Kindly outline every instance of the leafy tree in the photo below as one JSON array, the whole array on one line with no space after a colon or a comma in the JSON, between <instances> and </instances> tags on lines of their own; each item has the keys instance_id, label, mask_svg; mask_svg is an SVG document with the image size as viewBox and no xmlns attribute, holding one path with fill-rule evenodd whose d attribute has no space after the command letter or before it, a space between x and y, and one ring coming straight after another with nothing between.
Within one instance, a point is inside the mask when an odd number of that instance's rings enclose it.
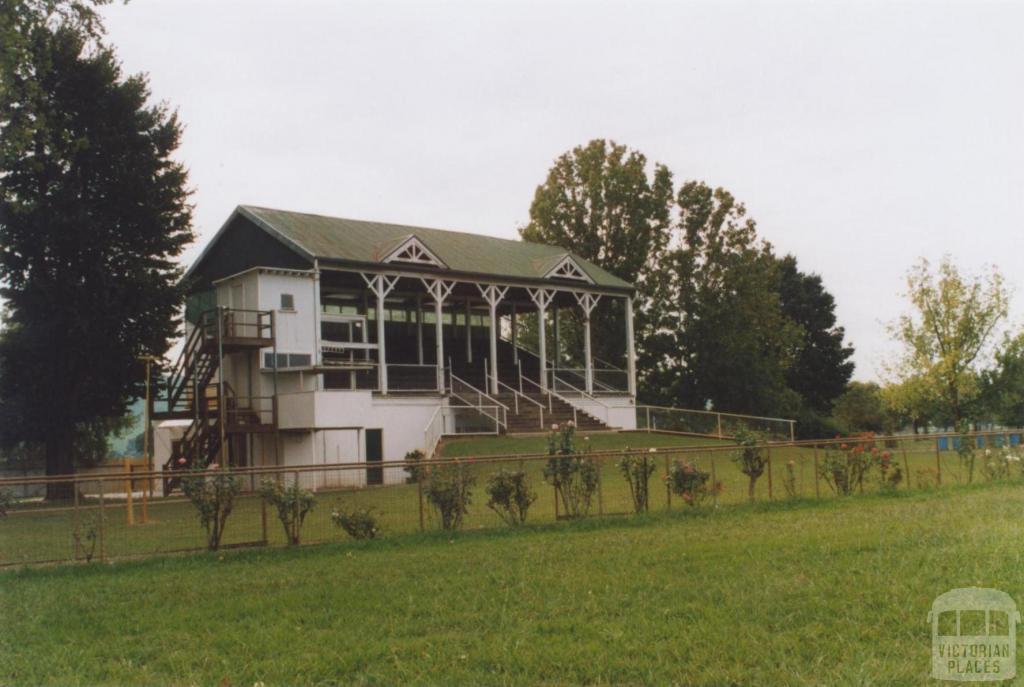
<instances>
[{"instance_id":1,"label":"leafy tree","mask_svg":"<svg viewBox=\"0 0 1024 687\"><path fill-rule=\"evenodd\" d=\"M844 328L837 326L834 297L825 290L821 276L800 272L795 256L788 255L778 261L780 307L783 315L802 329L802 335L792 362L785 375L788 387L799 394L810 409L825 416L831 411L833 402L844 392L854 370L854 363L850 360L854 348L844 345Z\"/></svg>"},{"instance_id":2,"label":"leafy tree","mask_svg":"<svg viewBox=\"0 0 1024 687\"><path fill-rule=\"evenodd\" d=\"M835 402L833 412L834 418L844 433L871 432L887 432L894 429L889 421L880 385L873 382L854 382L849 383L846 390Z\"/></svg>"},{"instance_id":3,"label":"leafy tree","mask_svg":"<svg viewBox=\"0 0 1024 687\"><path fill-rule=\"evenodd\" d=\"M636 314L637 331L642 330L646 302L652 291L651 274L659 270L659 258L667 248L670 235L673 186L671 172L663 165L655 163L650 174L647 158L639 152L607 140L595 139L560 156L549 171L546 179L536 190L530 209L530 222L519 231L524 240L560 246L572 251L638 287ZM621 308L598 307L592 320L594 355L611 360L621 359L623 354L623 313ZM581 318L575 311L562 326L563 350L578 351L582 349ZM528 340L531 334L528 324L523 336Z\"/></svg>"},{"instance_id":4,"label":"leafy tree","mask_svg":"<svg viewBox=\"0 0 1024 687\"><path fill-rule=\"evenodd\" d=\"M530 210L531 222L520 231L523 239L559 245L572 250L637 286L636 330L640 392L648 402L701 407L709 403L730 411L793 416L805 408L825 415L852 373L851 349L843 345L843 330L835 323L834 302L818 276L800 273L793 258L776 259L769 244L757 238L756 224L729 192L691 180L675 192L670 170L656 163L651 171L643 154L598 138L559 157L536 192ZM612 361L622 356L623 309L602 302L592 322L595 355ZM562 324L563 351L581 351L579 315ZM520 340L530 341L536 334L528 325L520 329Z\"/></svg>"},{"instance_id":5,"label":"leafy tree","mask_svg":"<svg viewBox=\"0 0 1024 687\"><path fill-rule=\"evenodd\" d=\"M144 75L124 77L113 53L80 25L42 14L17 28L23 57L5 56L0 112L0 283L7 307L4 336L0 340L0 432L6 444L35 440L44 444L47 475L72 473L76 441L83 435L95 435L125 413L129 399L142 395L143 369L137 356L164 354L178 331L176 312L181 299L180 270L174 259L193 238L185 168L171 158L182 133L177 117L162 105L148 106L149 92ZM66 496L67 489L51 488L48 497ZM53 3L38 2L25 5L47 7Z\"/></svg>"},{"instance_id":6,"label":"leafy tree","mask_svg":"<svg viewBox=\"0 0 1024 687\"><path fill-rule=\"evenodd\" d=\"M1016 427L1024 425L1024 331L1014 336L1005 336L1002 344L995 354L995 364L989 369L982 372L981 383L983 404L990 418L1004 425Z\"/></svg>"},{"instance_id":7,"label":"leafy tree","mask_svg":"<svg viewBox=\"0 0 1024 687\"><path fill-rule=\"evenodd\" d=\"M893 419L893 426L898 427L910 424L915 434L920 430L927 430L929 425L946 426L952 424L947 411L935 391L934 384L924 376L919 374L911 374L900 381L886 384L882 389L882 396L887 414Z\"/></svg>"},{"instance_id":8,"label":"leafy tree","mask_svg":"<svg viewBox=\"0 0 1024 687\"><path fill-rule=\"evenodd\" d=\"M723 188L713 189L702 182L688 182L677 192L679 244L665 259L650 307L650 328L642 333L641 364L644 390L657 402L702 408L709 401L717 408L760 414L792 414L799 405L799 397L787 387L785 375L799 344L802 329L782 314L778 289L777 263L769 244L757 238L755 221L747 217L745 207Z\"/></svg>"},{"instance_id":9,"label":"leafy tree","mask_svg":"<svg viewBox=\"0 0 1024 687\"><path fill-rule=\"evenodd\" d=\"M934 274L927 260L921 259L907 275L908 296L914 312L903 316L889 328L894 339L903 345L904 355L889 372L901 383L914 379L925 398L931 396L940 403L950 424L959 427L960 421L972 413L972 404L980 395L979 367L990 354L997 329L1007 316L1009 295L1000 273L993 268L985 277L963 277L950 258L945 257Z\"/></svg>"}]
</instances>

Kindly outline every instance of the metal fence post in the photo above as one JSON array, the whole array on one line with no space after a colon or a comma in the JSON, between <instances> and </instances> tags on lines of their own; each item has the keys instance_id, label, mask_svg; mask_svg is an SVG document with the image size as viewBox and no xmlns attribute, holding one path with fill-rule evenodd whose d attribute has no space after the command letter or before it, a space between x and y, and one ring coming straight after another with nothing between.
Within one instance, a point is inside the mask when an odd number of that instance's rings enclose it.
<instances>
[{"instance_id":1,"label":"metal fence post","mask_svg":"<svg viewBox=\"0 0 1024 687\"><path fill-rule=\"evenodd\" d=\"M766 447L767 457L768 495L769 500L773 500L773 481L772 468L771 451L770 447Z\"/></svg>"},{"instance_id":2,"label":"metal fence post","mask_svg":"<svg viewBox=\"0 0 1024 687\"><path fill-rule=\"evenodd\" d=\"M131 472L131 466L129 460L125 458L124 465L124 469L128 476L125 482L126 510L126 523L129 525L134 525L134 511Z\"/></svg>"},{"instance_id":3,"label":"metal fence post","mask_svg":"<svg viewBox=\"0 0 1024 687\"><path fill-rule=\"evenodd\" d=\"M911 487L911 477L909 468L909 464L907 455L907 451L905 447L903 447L902 450L904 466L906 473L906 483L908 491Z\"/></svg>"},{"instance_id":4,"label":"metal fence post","mask_svg":"<svg viewBox=\"0 0 1024 687\"><path fill-rule=\"evenodd\" d=\"M417 483L418 505L419 527L421 533L425 528L425 522L422 481L423 481L422 467L417 473Z\"/></svg>"},{"instance_id":5,"label":"metal fence post","mask_svg":"<svg viewBox=\"0 0 1024 687\"><path fill-rule=\"evenodd\" d=\"M265 547L269 542L268 538L267 517L266 499L260 497L261 511L261 532L262 542Z\"/></svg>"},{"instance_id":6,"label":"metal fence post","mask_svg":"<svg viewBox=\"0 0 1024 687\"><path fill-rule=\"evenodd\" d=\"M604 458L599 458L596 460L597 464L597 484L598 510L599 516L603 516L603 487L602 489L603 481L602 474L604 466L603 463Z\"/></svg>"},{"instance_id":7,"label":"metal fence post","mask_svg":"<svg viewBox=\"0 0 1024 687\"><path fill-rule=\"evenodd\" d=\"M717 508L718 502L718 494L716 468L715 453L713 451L709 453L709 457L711 470L711 481L713 506Z\"/></svg>"},{"instance_id":8,"label":"metal fence post","mask_svg":"<svg viewBox=\"0 0 1024 687\"><path fill-rule=\"evenodd\" d=\"M80 538L81 534L80 529L79 494L77 481L73 481L72 485L74 493L73 498L74 509L73 514L74 529L73 534L73 539L74 559L77 560L80 558Z\"/></svg>"},{"instance_id":9,"label":"metal fence post","mask_svg":"<svg viewBox=\"0 0 1024 687\"><path fill-rule=\"evenodd\" d=\"M936 463L937 469L937 486L941 486L942 482L942 471L941 456L939 444L939 439L936 437L935 444Z\"/></svg>"},{"instance_id":10,"label":"metal fence post","mask_svg":"<svg viewBox=\"0 0 1024 687\"><path fill-rule=\"evenodd\" d=\"M814 469L815 491L816 498L820 499L820 488L819 455L819 448L817 444L814 444Z\"/></svg>"},{"instance_id":11,"label":"metal fence post","mask_svg":"<svg viewBox=\"0 0 1024 687\"><path fill-rule=\"evenodd\" d=\"M100 512L98 533L99 545L99 557L101 562L105 560L105 485L102 479L99 481L100 493Z\"/></svg>"},{"instance_id":12,"label":"metal fence post","mask_svg":"<svg viewBox=\"0 0 1024 687\"><path fill-rule=\"evenodd\" d=\"M672 493L670 475L670 458L667 452L664 459L665 470L665 479L667 502L667 510L671 512L672 506Z\"/></svg>"}]
</instances>

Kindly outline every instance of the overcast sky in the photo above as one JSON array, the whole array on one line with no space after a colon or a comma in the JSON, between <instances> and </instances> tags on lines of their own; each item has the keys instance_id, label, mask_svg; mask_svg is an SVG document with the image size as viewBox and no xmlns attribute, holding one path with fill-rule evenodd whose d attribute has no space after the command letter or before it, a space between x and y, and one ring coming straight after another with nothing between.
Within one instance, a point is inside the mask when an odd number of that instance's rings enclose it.
<instances>
[{"instance_id":1,"label":"overcast sky","mask_svg":"<svg viewBox=\"0 0 1024 687\"><path fill-rule=\"evenodd\" d=\"M154 96L176 106L187 127L180 155L190 169L199 241L185 258L192 260L237 204L245 203L342 216L464 230L512 238L525 221L535 187L558 154L598 136L613 139L670 166L678 180L701 179L734 192L779 252L794 252L804 270L820 273L837 300L839 319L856 348L857 378L871 379L891 347L883 325L903 311L903 275L919 255L935 261L948 252L970 273L998 265L1016 291L1013 314L1018 324L1024 311L1024 281L1018 268L1024 246L1024 3L696 3L296 2L138 0L104 9L110 38L129 72L148 71Z\"/></svg>"}]
</instances>

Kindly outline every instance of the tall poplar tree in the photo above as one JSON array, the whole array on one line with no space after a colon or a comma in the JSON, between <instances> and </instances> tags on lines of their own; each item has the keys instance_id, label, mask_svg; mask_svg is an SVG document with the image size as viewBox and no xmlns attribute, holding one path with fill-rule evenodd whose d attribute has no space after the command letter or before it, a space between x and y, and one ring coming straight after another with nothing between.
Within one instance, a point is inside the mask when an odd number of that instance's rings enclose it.
<instances>
[{"instance_id":1,"label":"tall poplar tree","mask_svg":"<svg viewBox=\"0 0 1024 687\"><path fill-rule=\"evenodd\" d=\"M673 199L672 176L666 166L656 163L651 165L643 154L611 141L596 139L560 155L537 190L530 207L530 222L519 231L524 240L561 246L589 260L637 287L637 331L644 329L645 305L652 295L655 273L669 242ZM624 354L624 315L622 309L604 304L599 305L592 322L595 357L620 361ZM582 349L579 315L575 314L562 327L563 350L578 352Z\"/></svg>"}]
</instances>

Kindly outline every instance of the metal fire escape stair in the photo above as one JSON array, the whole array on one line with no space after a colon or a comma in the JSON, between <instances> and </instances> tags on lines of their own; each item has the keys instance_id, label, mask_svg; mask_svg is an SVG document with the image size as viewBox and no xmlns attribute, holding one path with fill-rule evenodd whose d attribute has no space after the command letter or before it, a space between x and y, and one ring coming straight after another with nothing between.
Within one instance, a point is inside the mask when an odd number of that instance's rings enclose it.
<instances>
[{"instance_id":1,"label":"metal fire escape stair","mask_svg":"<svg viewBox=\"0 0 1024 687\"><path fill-rule=\"evenodd\" d=\"M227 433L235 432L258 432L277 428L276 398L271 399L271 411L266 419L252 399L240 399L228 383L218 375L225 355L241 351L250 351L274 346L273 313L266 311L248 311L221 307L204 312L190 333L170 374L163 394L164 408L151 411L153 419L187 419L191 421L163 467L165 496L181 485L181 471L197 469L227 459L224 451Z\"/></svg>"}]
</instances>

